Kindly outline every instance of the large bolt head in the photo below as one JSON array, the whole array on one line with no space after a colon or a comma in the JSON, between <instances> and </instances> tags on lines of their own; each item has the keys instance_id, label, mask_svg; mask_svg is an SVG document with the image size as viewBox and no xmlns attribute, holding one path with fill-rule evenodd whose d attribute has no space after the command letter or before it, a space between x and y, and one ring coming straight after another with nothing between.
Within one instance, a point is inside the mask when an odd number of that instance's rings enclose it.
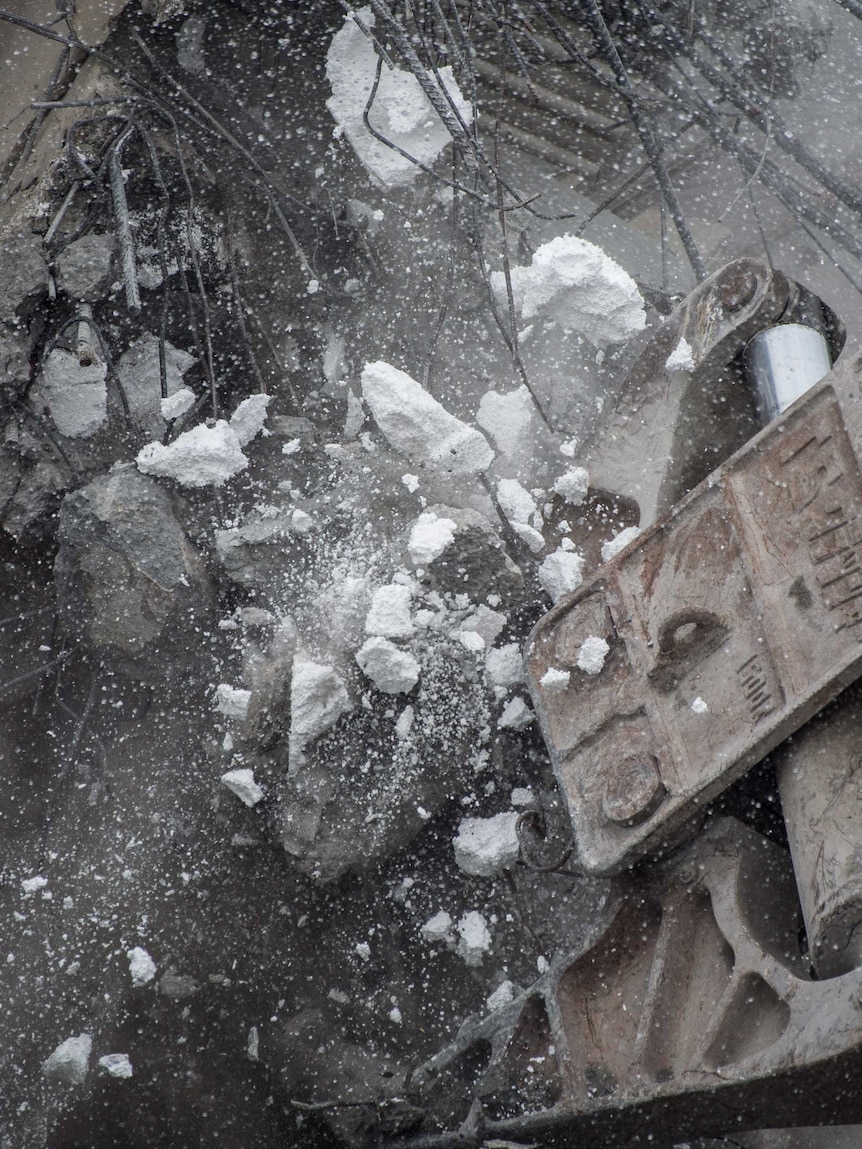
<instances>
[{"instance_id":1,"label":"large bolt head","mask_svg":"<svg viewBox=\"0 0 862 1149\"><path fill-rule=\"evenodd\" d=\"M642 823L656 811L664 799L666 791L660 775L658 761L652 754L639 753L628 756L610 770L602 806L605 817L616 825L630 827Z\"/></svg>"}]
</instances>

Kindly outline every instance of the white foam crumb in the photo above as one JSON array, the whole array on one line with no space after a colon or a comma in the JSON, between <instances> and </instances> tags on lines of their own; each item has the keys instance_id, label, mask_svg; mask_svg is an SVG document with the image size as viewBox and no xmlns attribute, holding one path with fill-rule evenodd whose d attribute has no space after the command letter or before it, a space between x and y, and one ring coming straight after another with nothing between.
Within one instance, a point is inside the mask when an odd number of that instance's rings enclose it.
<instances>
[{"instance_id":1,"label":"white foam crumb","mask_svg":"<svg viewBox=\"0 0 862 1149\"><path fill-rule=\"evenodd\" d=\"M602 671L610 648L606 640L600 637L589 635L581 644L578 652L577 665L579 669L592 676L597 675Z\"/></svg>"},{"instance_id":2,"label":"white foam crumb","mask_svg":"<svg viewBox=\"0 0 862 1149\"><path fill-rule=\"evenodd\" d=\"M259 1031L257 1026L253 1025L249 1027L246 1044L246 1055L248 1059L255 1062L259 1060L260 1044Z\"/></svg>"},{"instance_id":3,"label":"white foam crumb","mask_svg":"<svg viewBox=\"0 0 862 1149\"><path fill-rule=\"evenodd\" d=\"M574 551L576 548L574 542L570 537L567 536L560 539L560 549L567 551Z\"/></svg>"},{"instance_id":4,"label":"white foam crumb","mask_svg":"<svg viewBox=\"0 0 862 1149\"><path fill-rule=\"evenodd\" d=\"M585 240L567 234L554 239L535 250L530 267L511 268L511 285L516 305L523 319L541 318L583 335L598 347L622 341L642 331L646 324L644 303L633 279L599 247ZM493 272L491 279L493 290L503 302L507 297L506 276L501 272Z\"/></svg>"},{"instance_id":5,"label":"white foam crumb","mask_svg":"<svg viewBox=\"0 0 862 1149\"><path fill-rule=\"evenodd\" d=\"M410 473L406 473L401 476L401 481L409 493L415 493L418 489L420 485L420 481L417 475Z\"/></svg>"},{"instance_id":6,"label":"white foam crumb","mask_svg":"<svg viewBox=\"0 0 862 1149\"><path fill-rule=\"evenodd\" d=\"M241 446L245 446L263 430L267 413L267 409L272 397L261 392L250 396L240 402L230 418L229 425L234 432Z\"/></svg>"},{"instance_id":7,"label":"white foam crumb","mask_svg":"<svg viewBox=\"0 0 862 1149\"><path fill-rule=\"evenodd\" d=\"M553 694L557 694L565 692L569 685L571 675L570 671L562 670L551 666L543 675L540 680L540 685L547 691Z\"/></svg>"},{"instance_id":8,"label":"white foam crumb","mask_svg":"<svg viewBox=\"0 0 862 1149\"><path fill-rule=\"evenodd\" d=\"M477 911L469 911L460 918L457 927L459 938L457 951L468 966L475 967L481 965L485 955L491 948L492 940L487 922L483 915Z\"/></svg>"},{"instance_id":9,"label":"white foam crumb","mask_svg":"<svg viewBox=\"0 0 862 1149\"><path fill-rule=\"evenodd\" d=\"M417 382L404 372L385 362L366 363L361 376L363 396L381 432L395 450L413 460L456 474L470 474L485 470L494 459L494 452L481 432L452 415Z\"/></svg>"},{"instance_id":10,"label":"white foam crumb","mask_svg":"<svg viewBox=\"0 0 862 1149\"><path fill-rule=\"evenodd\" d=\"M156 477L173 479L183 486L192 487L219 486L247 468L248 462L235 433L226 421L218 420L212 428L202 424L182 434L166 446L156 441L146 444L138 454L135 461L141 472Z\"/></svg>"},{"instance_id":11,"label":"white foam crumb","mask_svg":"<svg viewBox=\"0 0 862 1149\"><path fill-rule=\"evenodd\" d=\"M350 1003L350 996L345 992L336 988L331 988L328 993L328 998L338 1004L345 1005Z\"/></svg>"},{"instance_id":12,"label":"white foam crumb","mask_svg":"<svg viewBox=\"0 0 862 1149\"><path fill-rule=\"evenodd\" d=\"M247 689L236 688L228 684L218 684L216 691L216 705L219 712L229 718L243 720L247 718L249 705L251 697L251 691Z\"/></svg>"},{"instance_id":13,"label":"white foam crumb","mask_svg":"<svg viewBox=\"0 0 862 1149\"><path fill-rule=\"evenodd\" d=\"M374 591L370 608L366 616L364 626L365 634L390 638L409 638L414 632L414 625L410 615L412 598L409 586L393 582L379 587Z\"/></svg>"},{"instance_id":14,"label":"white foam crumb","mask_svg":"<svg viewBox=\"0 0 862 1149\"><path fill-rule=\"evenodd\" d=\"M533 524L537 519L541 521L538 508L531 494L517 480L504 478L498 481L496 490L498 502L504 514L510 523L516 523Z\"/></svg>"},{"instance_id":15,"label":"white foam crumb","mask_svg":"<svg viewBox=\"0 0 862 1149\"><path fill-rule=\"evenodd\" d=\"M515 787L511 792L510 799L511 805L517 808L522 808L530 805L533 801L533 790L527 787Z\"/></svg>"},{"instance_id":16,"label":"white foam crumb","mask_svg":"<svg viewBox=\"0 0 862 1149\"><path fill-rule=\"evenodd\" d=\"M413 656L399 649L388 639L380 637L372 637L367 640L356 654L356 661L362 671L380 691L390 694L406 693L413 689L418 681L420 669L419 665Z\"/></svg>"},{"instance_id":17,"label":"white foam crumb","mask_svg":"<svg viewBox=\"0 0 862 1149\"><path fill-rule=\"evenodd\" d=\"M119 1079L127 1079L133 1077L133 1066L127 1054L120 1053L106 1054L98 1059L98 1065L103 1069L112 1077Z\"/></svg>"},{"instance_id":18,"label":"white foam crumb","mask_svg":"<svg viewBox=\"0 0 862 1149\"><path fill-rule=\"evenodd\" d=\"M541 586L555 604L578 588L583 580L584 557L575 551L568 551L561 547L545 558L538 569L537 574Z\"/></svg>"},{"instance_id":19,"label":"white foam crumb","mask_svg":"<svg viewBox=\"0 0 862 1149\"><path fill-rule=\"evenodd\" d=\"M127 951L131 981L133 986L138 987L148 984L155 978L157 967L150 954L144 948L137 946Z\"/></svg>"},{"instance_id":20,"label":"white foam crumb","mask_svg":"<svg viewBox=\"0 0 862 1149\"><path fill-rule=\"evenodd\" d=\"M467 650L473 653L479 653L485 650L485 641L481 634L474 630L460 630L455 633L455 637Z\"/></svg>"},{"instance_id":21,"label":"white foam crumb","mask_svg":"<svg viewBox=\"0 0 862 1149\"><path fill-rule=\"evenodd\" d=\"M305 745L319 737L336 723L341 716L351 708L345 684L336 671L330 666L296 656L293 663L291 689L291 713L290 746L291 755L299 753Z\"/></svg>"},{"instance_id":22,"label":"white foam crumb","mask_svg":"<svg viewBox=\"0 0 862 1149\"><path fill-rule=\"evenodd\" d=\"M306 290L307 294L312 295L317 294L320 289L320 283L318 279L313 278L306 283Z\"/></svg>"},{"instance_id":23,"label":"white foam crumb","mask_svg":"<svg viewBox=\"0 0 862 1149\"><path fill-rule=\"evenodd\" d=\"M301 450L302 444L301 439L297 437L290 440L282 446L282 454L286 456L290 456L295 454Z\"/></svg>"},{"instance_id":24,"label":"white foam crumb","mask_svg":"<svg viewBox=\"0 0 862 1149\"><path fill-rule=\"evenodd\" d=\"M48 1079L70 1085L82 1085L87 1077L92 1049L92 1038L90 1034L83 1033L66 1039L60 1043L42 1064L42 1072Z\"/></svg>"},{"instance_id":25,"label":"white foam crumb","mask_svg":"<svg viewBox=\"0 0 862 1149\"><path fill-rule=\"evenodd\" d=\"M401 741L406 740L409 736L413 726L415 718L414 708L408 705L402 711L395 724L395 729L396 737Z\"/></svg>"},{"instance_id":26,"label":"white foam crumb","mask_svg":"<svg viewBox=\"0 0 862 1149\"><path fill-rule=\"evenodd\" d=\"M696 366L692 347L684 337L682 337L666 361L665 366L668 371L677 371L690 372L694 370Z\"/></svg>"},{"instance_id":27,"label":"white foam crumb","mask_svg":"<svg viewBox=\"0 0 862 1149\"><path fill-rule=\"evenodd\" d=\"M537 530L525 523L517 522L510 524L513 531L525 544L533 554L540 554L545 548L545 540L542 534Z\"/></svg>"},{"instance_id":28,"label":"white foam crumb","mask_svg":"<svg viewBox=\"0 0 862 1149\"><path fill-rule=\"evenodd\" d=\"M708 713L709 709L708 705L702 697L698 696L692 701L690 709L696 714Z\"/></svg>"},{"instance_id":29,"label":"white foam crumb","mask_svg":"<svg viewBox=\"0 0 862 1149\"><path fill-rule=\"evenodd\" d=\"M389 1012L388 1017L394 1024L401 1025L403 1020L402 1013L396 1004Z\"/></svg>"},{"instance_id":30,"label":"white foam crumb","mask_svg":"<svg viewBox=\"0 0 862 1149\"><path fill-rule=\"evenodd\" d=\"M540 975L541 975L549 971L550 965L547 958L542 955L538 955L536 962L537 970Z\"/></svg>"},{"instance_id":31,"label":"white foam crumb","mask_svg":"<svg viewBox=\"0 0 862 1149\"><path fill-rule=\"evenodd\" d=\"M477 877L492 877L506 869L511 869L518 860L520 849L517 833L518 812L509 811L487 818L468 818L461 821L453 845L456 865L464 872Z\"/></svg>"},{"instance_id":32,"label":"white foam crumb","mask_svg":"<svg viewBox=\"0 0 862 1149\"><path fill-rule=\"evenodd\" d=\"M361 961L366 962L370 960L371 954L370 944L366 942L359 942L354 946L354 951Z\"/></svg>"},{"instance_id":33,"label":"white foam crumb","mask_svg":"<svg viewBox=\"0 0 862 1149\"><path fill-rule=\"evenodd\" d=\"M556 480L553 486L554 492L559 495L568 503L572 505L580 505L586 497L589 487L589 474L584 467L573 467L568 470Z\"/></svg>"},{"instance_id":34,"label":"white foam crumb","mask_svg":"<svg viewBox=\"0 0 862 1149\"><path fill-rule=\"evenodd\" d=\"M399 67L384 66L378 73L378 58L372 42L350 12L330 43L326 59L326 75L333 92L325 104L337 125L336 132L345 135L361 163L377 182L391 188L412 183L422 169L371 133L364 121L364 113L378 74L377 89L368 116L374 131L428 167L451 141L451 137L414 75ZM437 68L429 78L439 90L443 102L451 100L465 125L472 121L471 104L461 95L450 64ZM355 14L368 30L375 26L375 16L368 6L356 10Z\"/></svg>"},{"instance_id":35,"label":"white foam crumb","mask_svg":"<svg viewBox=\"0 0 862 1149\"><path fill-rule=\"evenodd\" d=\"M180 417L193 407L195 402L195 393L184 386L168 397L160 399L160 410L162 417L165 421L171 421Z\"/></svg>"},{"instance_id":36,"label":"white foam crumb","mask_svg":"<svg viewBox=\"0 0 862 1149\"><path fill-rule=\"evenodd\" d=\"M53 423L59 432L69 438L87 438L95 434L107 419L106 365L100 362L82 366L77 355L62 349L55 349L46 359L41 377L32 391L32 398L41 406L47 407Z\"/></svg>"},{"instance_id":37,"label":"white foam crumb","mask_svg":"<svg viewBox=\"0 0 862 1149\"><path fill-rule=\"evenodd\" d=\"M426 566L438 558L454 539L456 527L454 520L437 516L434 512L424 511L417 519L411 531L408 542L408 551L413 562L418 566Z\"/></svg>"},{"instance_id":38,"label":"white foam crumb","mask_svg":"<svg viewBox=\"0 0 862 1149\"><path fill-rule=\"evenodd\" d=\"M493 686L508 689L518 685L523 682L524 674L520 646L516 643L509 643L497 648L491 649L486 656L485 663L486 675Z\"/></svg>"},{"instance_id":39,"label":"white foam crumb","mask_svg":"<svg viewBox=\"0 0 862 1149\"><path fill-rule=\"evenodd\" d=\"M490 436L498 450L503 454L509 456L515 455L528 442L530 429L533 418L533 402L526 387L522 384L515 390L503 393L492 391L487 392L481 397L476 419L477 423Z\"/></svg>"},{"instance_id":40,"label":"white foam crumb","mask_svg":"<svg viewBox=\"0 0 862 1149\"><path fill-rule=\"evenodd\" d=\"M447 912L440 910L420 927L420 935L426 942L440 942L448 940L451 936L453 924L452 918Z\"/></svg>"},{"instance_id":41,"label":"white foam crumb","mask_svg":"<svg viewBox=\"0 0 862 1149\"><path fill-rule=\"evenodd\" d=\"M221 775L220 781L247 806L251 808L264 798L264 792L255 780L253 770L249 768L241 768L228 771Z\"/></svg>"},{"instance_id":42,"label":"white foam crumb","mask_svg":"<svg viewBox=\"0 0 862 1149\"><path fill-rule=\"evenodd\" d=\"M535 717L523 698L516 696L509 700L497 721L497 727L515 730L522 730L532 723Z\"/></svg>"},{"instance_id":43,"label":"white foam crumb","mask_svg":"<svg viewBox=\"0 0 862 1149\"><path fill-rule=\"evenodd\" d=\"M29 895L33 894L40 890L44 889L48 884L48 878L42 875L38 875L21 881L22 890L24 894Z\"/></svg>"},{"instance_id":44,"label":"white foam crumb","mask_svg":"<svg viewBox=\"0 0 862 1149\"><path fill-rule=\"evenodd\" d=\"M576 456L578 448L578 439L573 437L564 441L560 444L558 449L560 454L567 458L573 458Z\"/></svg>"},{"instance_id":45,"label":"white foam crumb","mask_svg":"<svg viewBox=\"0 0 862 1149\"><path fill-rule=\"evenodd\" d=\"M485 1010L491 1013L508 1006L515 1000L516 994L516 988L513 982L509 980L504 980L487 998L485 1004Z\"/></svg>"},{"instance_id":46,"label":"white foam crumb","mask_svg":"<svg viewBox=\"0 0 862 1149\"><path fill-rule=\"evenodd\" d=\"M459 629L463 631L474 631L482 637L486 646L491 646L504 628L508 620L505 614L494 610L484 604L480 604L477 608L466 617L460 624Z\"/></svg>"},{"instance_id":47,"label":"white foam crumb","mask_svg":"<svg viewBox=\"0 0 862 1149\"><path fill-rule=\"evenodd\" d=\"M630 526L621 531L611 539L602 544L601 551L601 555L603 562L608 562L624 549L630 542L641 534L641 528L636 526Z\"/></svg>"}]
</instances>

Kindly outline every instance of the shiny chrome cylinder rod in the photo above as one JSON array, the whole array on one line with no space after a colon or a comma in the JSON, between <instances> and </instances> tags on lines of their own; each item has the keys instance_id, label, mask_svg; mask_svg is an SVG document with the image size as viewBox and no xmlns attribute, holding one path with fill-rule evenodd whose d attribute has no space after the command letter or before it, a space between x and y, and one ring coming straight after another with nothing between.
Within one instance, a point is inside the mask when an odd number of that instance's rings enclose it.
<instances>
[{"instance_id":1,"label":"shiny chrome cylinder rod","mask_svg":"<svg viewBox=\"0 0 862 1149\"><path fill-rule=\"evenodd\" d=\"M753 387L761 424L765 425L776 418L803 394L830 372L832 366L829 344L822 332L813 327L796 323L788 323L764 330L752 338L744 351L744 362L746 373Z\"/></svg>"}]
</instances>

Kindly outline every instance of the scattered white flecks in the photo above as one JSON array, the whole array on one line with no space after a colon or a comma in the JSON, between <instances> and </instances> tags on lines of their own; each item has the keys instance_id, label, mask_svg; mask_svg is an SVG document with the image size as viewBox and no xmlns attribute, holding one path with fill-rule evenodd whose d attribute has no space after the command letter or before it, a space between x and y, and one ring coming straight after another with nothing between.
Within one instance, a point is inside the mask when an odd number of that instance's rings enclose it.
<instances>
[{"instance_id":1,"label":"scattered white flecks","mask_svg":"<svg viewBox=\"0 0 862 1149\"><path fill-rule=\"evenodd\" d=\"M68 1085L82 1085L87 1076L92 1048L92 1038L90 1034L83 1033L62 1041L42 1064L42 1072L48 1079Z\"/></svg>"},{"instance_id":2,"label":"scattered white flecks","mask_svg":"<svg viewBox=\"0 0 862 1149\"><path fill-rule=\"evenodd\" d=\"M351 709L349 697L343 680L331 666L310 661L297 656L293 663L291 690L291 714L290 747L291 756L301 754L303 747L320 736L334 725L342 715Z\"/></svg>"},{"instance_id":3,"label":"scattered white flecks","mask_svg":"<svg viewBox=\"0 0 862 1149\"><path fill-rule=\"evenodd\" d=\"M364 628L368 635L390 638L410 638L415 630L410 611L412 598L409 586L392 582L380 587L374 591L370 608L366 616Z\"/></svg>"},{"instance_id":4,"label":"scattered white flecks","mask_svg":"<svg viewBox=\"0 0 862 1149\"><path fill-rule=\"evenodd\" d=\"M376 132L427 167L451 141L451 136L413 74L398 67L384 66L381 70L373 43L358 22L368 29L375 27L375 18L369 6L348 14L342 27L332 39L326 58L326 75L333 92L326 105L337 126L336 131L346 136L361 163L378 183L394 188L411 183L422 169L376 137L365 124L364 116L373 88L377 85L373 102L368 111L369 122ZM459 91L451 66L437 68L431 79L445 104L451 101L463 123L468 124L472 121L471 107Z\"/></svg>"},{"instance_id":5,"label":"scattered white flecks","mask_svg":"<svg viewBox=\"0 0 862 1149\"><path fill-rule=\"evenodd\" d=\"M163 419L168 422L177 419L193 407L195 402L195 393L188 388L182 387L173 394L160 400L160 412Z\"/></svg>"},{"instance_id":6,"label":"scattered white flecks","mask_svg":"<svg viewBox=\"0 0 862 1149\"><path fill-rule=\"evenodd\" d=\"M581 643L578 654L577 661L578 668L591 676L598 675L603 669L610 647L606 640L597 636L590 635Z\"/></svg>"},{"instance_id":7,"label":"scattered white flecks","mask_svg":"<svg viewBox=\"0 0 862 1149\"><path fill-rule=\"evenodd\" d=\"M237 688L227 684L218 684L216 691L216 705L219 712L227 717L239 720L247 719L249 705L251 697L251 691L247 689Z\"/></svg>"},{"instance_id":8,"label":"scattered white flecks","mask_svg":"<svg viewBox=\"0 0 862 1149\"><path fill-rule=\"evenodd\" d=\"M524 319L540 317L583 335L598 347L622 341L642 331L646 324L644 303L633 279L599 247L585 240L567 234L554 239L535 250L530 267L511 268L511 284L517 308ZM506 276L501 272L493 272L491 282L496 294L504 302L507 295Z\"/></svg>"},{"instance_id":9,"label":"scattered white flecks","mask_svg":"<svg viewBox=\"0 0 862 1149\"><path fill-rule=\"evenodd\" d=\"M107 418L106 364L98 361L82 366L77 355L69 351L60 349L52 351L45 361L41 377L30 394L40 407L47 407L52 420L60 433L69 438L89 438L100 428Z\"/></svg>"},{"instance_id":10,"label":"scattered white flecks","mask_svg":"<svg viewBox=\"0 0 862 1149\"><path fill-rule=\"evenodd\" d=\"M368 638L356 655L356 661L362 671L374 684L381 691L388 694L407 693L415 687L418 681L420 671L419 664L413 656L399 649L388 639L380 637Z\"/></svg>"},{"instance_id":11,"label":"scattered white flecks","mask_svg":"<svg viewBox=\"0 0 862 1149\"><path fill-rule=\"evenodd\" d=\"M482 396L476 417L477 423L492 439L497 449L506 456L515 455L528 440L530 427L533 417L533 401L526 386L522 385L515 390L504 393L489 391Z\"/></svg>"},{"instance_id":12,"label":"scattered white flecks","mask_svg":"<svg viewBox=\"0 0 862 1149\"><path fill-rule=\"evenodd\" d=\"M569 686L571 675L570 671L562 670L555 667L550 667L543 675L540 680L540 684L544 689L550 693L555 694L563 693Z\"/></svg>"},{"instance_id":13,"label":"scattered white flecks","mask_svg":"<svg viewBox=\"0 0 862 1149\"><path fill-rule=\"evenodd\" d=\"M494 1012L510 1005L515 999L517 991L514 983L509 980L504 980L487 998L485 1004L485 1010L488 1012Z\"/></svg>"},{"instance_id":14,"label":"scattered white flecks","mask_svg":"<svg viewBox=\"0 0 862 1149\"><path fill-rule=\"evenodd\" d=\"M692 701L690 709L696 714L708 713L709 709L708 705L702 697L698 696Z\"/></svg>"},{"instance_id":15,"label":"scattered white flecks","mask_svg":"<svg viewBox=\"0 0 862 1149\"><path fill-rule=\"evenodd\" d=\"M621 531L611 539L602 544L601 551L601 555L603 562L608 562L624 549L633 540L641 534L641 528L636 526L630 526Z\"/></svg>"},{"instance_id":16,"label":"scattered white flecks","mask_svg":"<svg viewBox=\"0 0 862 1149\"><path fill-rule=\"evenodd\" d=\"M370 960L371 954L371 949L369 943L365 942L358 942L354 948L355 952L362 962L366 962Z\"/></svg>"},{"instance_id":17,"label":"scattered white flecks","mask_svg":"<svg viewBox=\"0 0 862 1149\"><path fill-rule=\"evenodd\" d=\"M248 807L252 807L261 801L265 795L263 789L257 784L252 768L240 768L228 771L221 775L220 781Z\"/></svg>"},{"instance_id":18,"label":"scattered white flecks","mask_svg":"<svg viewBox=\"0 0 862 1149\"><path fill-rule=\"evenodd\" d=\"M395 724L395 729L396 737L401 741L406 740L409 736L414 724L415 716L414 708L408 704L402 711Z\"/></svg>"},{"instance_id":19,"label":"scattered white flecks","mask_svg":"<svg viewBox=\"0 0 862 1149\"><path fill-rule=\"evenodd\" d=\"M451 917L446 911L440 910L420 927L420 935L426 942L445 942L451 939L452 935L453 921Z\"/></svg>"},{"instance_id":20,"label":"scattered white flecks","mask_svg":"<svg viewBox=\"0 0 862 1149\"><path fill-rule=\"evenodd\" d=\"M309 534L315 527L315 522L311 515L299 508L295 508L291 515L291 525L292 529L295 533L303 536Z\"/></svg>"},{"instance_id":21,"label":"scattered white flecks","mask_svg":"<svg viewBox=\"0 0 862 1149\"><path fill-rule=\"evenodd\" d=\"M534 795L532 790L528 787L514 787L509 798L512 805L517 808L523 808L532 804Z\"/></svg>"},{"instance_id":22,"label":"scattered white flecks","mask_svg":"<svg viewBox=\"0 0 862 1149\"><path fill-rule=\"evenodd\" d=\"M454 539L456 528L454 520L440 516L430 511L424 511L417 519L411 531L408 542L408 551L413 562L418 566L426 566L438 558Z\"/></svg>"},{"instance_id":23,"label":"scattered white flecks","mask_svg":"<svg viewBox=\"0 0 862 1149\"><path fill-rule=\"evenodd\" d=\"M363 395L381 432L393 448L411 459L452 473L469 474L485 470L494 459L494 452L480 431L468 425L449 412L417 382L404 372L385 362L366 363L361 376Z\"/></svg>"},{"instance_id":24,"label":"scattered white flecks","mask_svg":"<svg viewBox=\"0 0 862 1149\"><path fill-rule=\"evenodd\" d=\"M568 503L572 505L580 505L584 500L589 490L589 473L584 467L573 467L568 470L556 480L553 486L554 492L559 495Z\"/></svg>"},{"instance_id":25,"label":"scattered white flecks","mask_svg":"<svg viewBox=\"0 0 862 1149\"><path fill-rule=\"evenodd\" d=\"M513 522L511 525L513 531L525 544L533 554L540 554L545 548L545 540L543 536L539 531L525 523L519 522Z\"/></svg>"},{"instance_id":26,"label":"scattered white flecks","mask_svg":"<svg viewBox=\"0 0 862 1149\"><path fill-rule=\"evenodd\" d=\"M290 440L282 446L282 454L286 456L290 456L299 452L302 447L302 439L297 437Z\"/></svg>"},{"instance_id":27,"label":"scattered white flecks","mask_svg":"<svg viewBox=\"0 0 862 1149\"><path fill-rule=\"evenodd\" d=\"M401 476L401 481L409 493L413 494L417 491L420 485L420 481L417 475L410 473L406 473Z\"/></svg>"},{"instance_id":28,"label":"scattered white flecks","mask_svg":"<svg viewBox=\"0 0 862 1149\"><path fill-rule=\"evenodd\" d=\"M521 730L527 727L534 721L535 715L521 696L514 696L505 706L497 722L498 727L516 730Z\"/></svg>"},{"instance_id":29,"label":"scattered white flecks","mask_svg":"<svg viewBox=\"0 0 862 1149\"><path fill-rule=\"evenodd\" d=\"M537 574L541 586L555 604L578 588L583 580L584 557L575 551L568 551L561 547L545 558L538 569Z\"/></svg>"},{"instance_id":30,"label":"scattered white flecks","mask_svg":"<svg viewBox=\"0 0 862 1149\"><path fill-rule=\"evenodd\" d=\"M393 1006L388 1015L390 1021L397 1025L401 1025L403 1020L401 1011L397 1006Z\"/></svg>"},{"instance_id":31,"label":"scattered white flecks","mask_svg":"<svg viewBox=\"0 0 862 1149\"><path fill-rule=\"evenodd\" d=\"M253 1025L248 1029L246 1048L246 1055L249 1060L256 1062L259 1060L260 1042L258 1026Z\"/></svg>"},{"instance_id":32,"label":"scattered white flecks","mask_svg":"<svg viewBox=\"0 0 862 1149\"><path fill-rule=\"evenodd\" d=\"M471 653L479 653L485 650L485 641L481 634L474 630L459 630L455 632L455 636L460 643Z\"/></svg>"},{"instance_id":33,"label":"scattered white flecks","mask_svg":"<svg viewBox=\"0 0 862 1149\"><path fill-rule=\"evenodd\" d=\"M99 1058L98 1065L108 1073L111 1077L119 1079L127 1079L133 1077L133 1066L127 1054L121 1053L114 1053L105 1055Z\"/></svg>"},{"instance_id":34,"label":"scattered white flecks","mask_svg":"<svg viewBox=\"0 0 862 1149\"><path fill-rule=\"evenodd\" d=\"M696 366L692 347L684 337L682 337L671 354L666 361L665 366L668 371L677 371L690 372L694 370Z\"/></svg>"},{"instance_id":35,"label":"scattered white flecks","mask_svg":"<svg viewBox=\"0 0 862 1149\"><path fill-rule=\"evenodd\" d=\"M576 456L578 448L578 439L573 437L562 442L559 446L559 453L567 458L573 458Z\"/></svg>"},{"instance_id":36,"label":"scattered white flecks","mask_svg":"<svg viewBox=\"0 0 862 1149\"><path fill-rule=\"evenodd\" d=\"M134 947L127 951L132 986L139 987L147 984L155 978L157 967L150 954L143 947Z\"/></svg>"},{"instance_id":37,"label":"scattered white flecks","mask_svg":"<svg viewBox=\"0 0 862 1149\"><path fill-rule=\"evenodd\" d=\"M45 888L48 884L48 878L41 875L38 875L33 877L21 880L21 884L23 892L28 895L33 894L40 890Z\"/></svg>"},{"instance_id":38,"label":"scattered white flecks","mask_svg":"<svg viewBox=\"0 0 862 1149\"><path fill-rule=\"evenodd\" d=\"M541 975L549 971L550 965L547 958L543 955L539 955L536 960L537 970L540 975Z\"/></svg>"},{"instance_id":39,"label":"scattered white flecks","mask_svg":"<svg viewBox=\"0 0 862 1149\"><path fill-rule=\"evenodd\" d=\"M460 624L459 629L463 631L473 631L479 634L483 638L485 645L490 647L497 638L508 622L506 615L481 603L477 608L466 617Z\"/></svg>"},{"instance_id":40,"label":"scattered white flecks","mask_svg":"<svg viewBox=\"0 0 862 1149\"><path fill-rule=\"evenodd\" d=\"M457 952L464 960L468 966L475 967L481 965L485 955L491 948L492 940L488 925L483 915L477 911L469 911L462 916L457 925L459 937Z\"/></svg>"},{"instance_id":41,"label":"scattered white flecks","mask_svg":"<svg viewBox=\"0 0 862 1149\"><path fill-rule=\"evenodd\" d=\"M236 434L225 420L218 420L212 428L202 424L182 434L166 446L159 442L148 443L138 454L135 461L140 471L153 476L172 479L187 487L219 486L247 468L248 462Z\"/></svg>"},{"instance_id":42,"label":"scattered white flecks","mask_svg":"<svg viewBox=\"0 0 862 1149\"><path fill-rule=\"evenodd\" d=\"M518 812L509 811L487 818L468 818L461 821L453 845L456 865L464 872L479 877L492 877L506 869L511 869L518 860L520 849L517 833Z\"/></svg>"},{"instance_id":43,"label":"scattered white flecks","mask_svg":"<svg viewBox=\"0 0 862 1149\"><path fill-rule=\"evenodd\" d=\"M523 682L524 674L520 646L516 643L509 643L497 648L491 649L486 656L485 663L486 674L492 686L507 690Z\"/></svg>"},{"instance_id":44,"label":"scattered white flecks","mask_svg":"<svg viewBox=\"0 0 862 1149\"><path fill-rule=\"evenodd\" d=\"M532 524L541 523L541 517L535 501L530 493L516 479L499 479L497 486L497 498L503 512L510 523L516 523Z\"/></svg>"},{"instance_id":45,"label":"scattered white flecks","mask_svg":"<svg viewBox=\"0 0 862 1149\"><path fill-rule=\"evenodd\" d=\"M272 397L263 393L256 393L241 401L236 408L230 418L229 424L238 439L240 446L244 447L263 430L266 421L267 409Z\"/></svg>"}]
</instances>

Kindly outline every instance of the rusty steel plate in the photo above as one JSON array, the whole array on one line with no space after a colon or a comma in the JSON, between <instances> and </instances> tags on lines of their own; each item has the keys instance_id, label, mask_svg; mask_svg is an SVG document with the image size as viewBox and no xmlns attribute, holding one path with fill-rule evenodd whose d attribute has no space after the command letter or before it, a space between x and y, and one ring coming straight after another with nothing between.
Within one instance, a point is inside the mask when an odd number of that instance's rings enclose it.
<instances>
[{"instance_id":1,"label":"rusty steel plate","mask_svg":"<svg viewBox=\"0 0 862 1149\"><path fill-rule=\"evenodd\" d=\"M860 359L837 368L682 500L668 517L649 530L538 623L527 648L528 681L558 779L569 805L582 865L595 874L609 873L677 846L699 822L702 808L862 673L862 512ZM578 668L580 646L590 635L605 639L610 649L600 672L591 674ZM547 690L540 681L550 667L571 672L566 689Z\"/></svg>"}]
</instances>

